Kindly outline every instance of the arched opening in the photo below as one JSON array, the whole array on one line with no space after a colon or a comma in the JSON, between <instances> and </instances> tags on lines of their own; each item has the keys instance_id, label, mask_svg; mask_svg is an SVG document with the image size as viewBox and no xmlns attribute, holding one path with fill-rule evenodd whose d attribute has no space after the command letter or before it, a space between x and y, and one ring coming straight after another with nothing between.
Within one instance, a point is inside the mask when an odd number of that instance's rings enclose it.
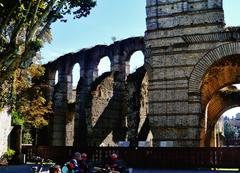
<instances>
[{"instance_id":1,"label":"arched opening","mask_svg":"<svg viewBox=\"0 0 240 173\"><path fill-rule=\"evenodd\" d=\"M228 110L221 115L230 119L235 119L238 115L238 120L240 117L239 118L240 115L240 106L236 107L235 107Z\"/></svg>"},{"instance_id":2,"label":"arched opening","mask_svg":"<svg viewBox=\"0 0 240 173\"><path fill-rule=\"evenodd\" d=\"M239 10L240 2L239 0L233 0L229 1L227 0L223 0L223 4L224 14L226 26L239 26L240 24L239 16L237 15Z\"/></svg>"},{"instance_id":3,"label":"arched opening","mask_svg":"<svg viewBox=\"0 0 240 173\"><path fill-rule=\"evenodd\" d=\"M126 73L129 74L133 73L140 67L144 65L144 56L142 52L143 51L137 51L135 52L131 55L129 63L128 61L127 64L130 64L126 66L127 70L126 68Z\"/></svg>"},{"instance_id":4,"label":"arched opening","mask_svg":"<svg viewBox=\"0 0 240 173\"><path fill-rule=\"evenodd\" d=\"M75 102L76 100L76 93L78 82L80 78L80 67L79 63L76 63L73 67L71 76L72 80L71 87L72 85L72 88L70 92L70 95L69 102Z\"/></svg>"},{"instance_id":5,"label":"arched opening","mask_svg":"<svg viewBox=\"0 0 240 173\"><path fill-rule=\"evenodd\" d=\"M77 63L73 66L72 73L72 89L76 89L78 82L80 78L80 67L79 63Z\"/></svg>"},{"instance_id":6,"label":"arched opening","mask_svg":"<svg viewBox=\"0 0 240 173\"><path fill-rule=\"evenodd\" d=\"M233 55L231 56L225 57L221 59L212 65L207 71L204 76L202 80L201 89L201 100L202 112L205 112L205 114L202 118L202 122L205 122L205 127L204 132L205 130L204 140L205 146L217 147L225 145L224 140L224 121L225 119L223 115L225 111L230 109L234 107L240 106L240 91L237 87L239 82L239 77L237 77L240 72L240 60L239 62L240 55Z\"/></svg>"},{"instance_id":7,"label":"arched opening","mask_svg":"<svg viewBox=\"0 0 240 173\"><path fill-rule=\"evenodd\" d=\"M106 56L102 58L101 59L99 63L97 69L98 67L98 76L102 75L103 73L108 72L111 70L111 64L110 60L108 56Z\"/></svg>"},{"instance_id":8,"label":"arched opening","mask_svg":"<svg viewBox=\"0 0 240 173\"><path fill-rule=\"evenodd\" d=\"M227 147L228 146L232 146L239 145L240 137L240 108L239 106L230 109L223 113L224 120L224 135Z\"/></svg>"},{"instance_id":9,"label":"arched opening","mask_svg":"<svg viewBox=\"0 0 240 173\"><path fill-rule=\"evenodd\" d=\"M59 74L58 69L55 73L55 77L54 80L55 78L54 82L55 86L58 82L59 80L58 77L59 79Z\"/></svg>"}]
</instances>

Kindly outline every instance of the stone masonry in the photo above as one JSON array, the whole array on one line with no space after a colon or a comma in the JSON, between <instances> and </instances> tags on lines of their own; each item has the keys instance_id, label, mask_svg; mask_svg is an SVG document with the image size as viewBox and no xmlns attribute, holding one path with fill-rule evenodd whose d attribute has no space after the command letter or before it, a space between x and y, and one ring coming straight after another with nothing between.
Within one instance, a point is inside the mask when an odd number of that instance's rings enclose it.
<instances>
[{"instance_id":1,"label":"stone masonry","mask_svg":"<svg viewBox=\"0 0 240 173\"><path fill-rule=\"evenodd\" d=\"M128 120L128 98L125 97L128 89L127 80L129 73L129 62L132 54L139 50L145 53L143 38L141 37L135 37L115 42L111 45L98 45L92 48L87 49L83 49L76 53L70 53L58 58L58 59L45 65L46 71L46 77L50 86L48 96L53 102L53 113L49 129L49 144L56 146L96 146L103 145L116 146L119 141L124 141L128 140L128 135L129 131L128 124L130 120ZM100 76L98 76L98 65L101 59L107 55L111 63L111 71ZM80 66L80 78L76 90L73 89L72 84L72 71L73 67L77 62ZM147 103L140 104L141 99L136 100L137 107L143 109L145 112L144 117L146 117ZM55 86L55 76L57 70L58 72L58 82ZM140 125L135 127L138 129L142 127L143 121L137 121ZM141 77L139 83L141 88L143 77ZM142 119L140 114L136 114L138 119ZM144 84L144 90L146 90L146 84Z\"/></svg>"},{"instance_id":2,"label":"stone masonry","mask_svg":"<svg viewBox=\"0 0 240 173\"><path fill-rule=\"evenodd\" d=\"M154 146L161 146L162 143L166 146L190 146L195 147L204 146L207 128L207 118L204 113L208 103L216 91L227 85L238 81L237 77L233 78L218 80L221 82L203 83L206 74L211 67L218 61L229 56L239 55L240 51L240 45L238 41L240 37L239 29L224 28L224 17L222 5L222 0L147 0L147 30L145 36L145 44L148 54L145 60L145 64L149 77L149 121L151 130L153 134L153 140Z\"/></svg>"}]
</instances>

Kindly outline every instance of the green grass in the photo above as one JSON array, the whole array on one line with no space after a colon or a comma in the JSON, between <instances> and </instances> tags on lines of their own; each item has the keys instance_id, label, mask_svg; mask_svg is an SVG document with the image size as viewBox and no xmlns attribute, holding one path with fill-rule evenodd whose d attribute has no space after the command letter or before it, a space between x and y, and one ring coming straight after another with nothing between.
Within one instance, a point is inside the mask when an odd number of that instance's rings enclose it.
<instances>
[{"instance_id":1,"label":"green grass","mask_svg":"<svg viewBox=\"0 0 240 173\"><path fill-rule=\"evenodd\" d=\"M211 170L224 171L239 171L239 168L214 168L216 169L212 168Z\"/></svg>"}]
</instances>

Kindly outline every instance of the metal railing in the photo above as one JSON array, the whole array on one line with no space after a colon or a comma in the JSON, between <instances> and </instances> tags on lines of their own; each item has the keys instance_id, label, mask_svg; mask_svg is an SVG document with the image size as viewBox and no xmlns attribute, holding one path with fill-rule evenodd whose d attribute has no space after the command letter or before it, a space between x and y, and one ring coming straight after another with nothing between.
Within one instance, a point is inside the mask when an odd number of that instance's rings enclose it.
<instances>
[{"instance_id":1,"label":"metal railing","mask_svg":"<svg viewBox=\"0 0 240 173\"><path fill-rule=\"evenodd\" d=\"M46 159L50 159L57 163L62 164L70 159L72 154L76 151L83 152L87 153L89 161L95 162L104 160L112 153L117 153L120 159L124 160L129 167L148 168L165 168L178 169L182 168L186 169L199 168L240 168L240 148L236 147L214 148L165 148L159 147L139 148L123 147L93 147L85 148L63 147L39 146L34 147L28 146L23 146L23 152L29 160L34 154L40 156Z\"/></svg>"}]
</instances>

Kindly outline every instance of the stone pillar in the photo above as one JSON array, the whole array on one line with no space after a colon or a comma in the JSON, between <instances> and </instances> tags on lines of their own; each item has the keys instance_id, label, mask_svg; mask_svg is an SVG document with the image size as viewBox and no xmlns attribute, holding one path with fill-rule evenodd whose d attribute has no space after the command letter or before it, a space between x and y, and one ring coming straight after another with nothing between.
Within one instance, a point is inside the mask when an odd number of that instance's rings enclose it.
<instances>
[{"instance_id":1,"label":"stone pillar","mask_svg":"<svg viewBox=\"0 0 240 173\"><path fill-rule=\"evenodd\" d=\"M151 70L149 77L149 121L151 130L153 134L153 142L154 146L168 146L179 147L183 146L194 147L201 146L201 132L204 125L202 121L204 119L201 110L201 106L200 95L189 95L189 80L192 71L195 65L201 57L209 51L209 47L205 46L199 42L197 45L186 41L183 37L190 35L198 34L202 35L214 32L218 32L223 30L224 22L223 10L220 4L221 0L217 1L208 1L204 0L194 1L188 1L170 0L172 1L147 0L147 5L146 9L147 13L147 30L145 36L145 45L151 51L150 56L146 59L148 70ZM198 48L201 44L203 48ZM195 84L200 86L202 84Z\"/></svg>"},{"instance_id":2,"label":"stone pillar","mask_svg":"<svg viewBox=\"0 0 240 173\"><path fill-rule=\"evenodd\" d=\"M66 144L66 119L68 99L68 77L69 75L65 73L65 68L61 68L63 69L59 69L59 81L54 90L54 110L53 121L52 140L52 145L55 146L65 146Z\"/></svg>"},{"instance_id":3,"label":"stone pillar","mask_svg":"<svg viewBox=\"0 0 240 173\"><path fill-rule=\"evenodd\" d=\"M86 113L86 105L89 99L89 93L91 86L92 82L94 81L97 76L97 71L96 67L92 64L85 64L86 68L81 68L81 76L80 81L78 84L76 94L76 107L75 128L74 145L77 146L84 147L88 146L87 126Z\"/></svg>"},{"instance_id":4,"label":"stone pillar","mask_svg":"<svg viewBox=\"0 0 240 173\"><path fill-rule=\"evenodd\" d=\"M116 54L112 55L112 59L111 57L112 61L111 66L111 71L120 71L120 55Z\"/></svg>"}]
</instances>

